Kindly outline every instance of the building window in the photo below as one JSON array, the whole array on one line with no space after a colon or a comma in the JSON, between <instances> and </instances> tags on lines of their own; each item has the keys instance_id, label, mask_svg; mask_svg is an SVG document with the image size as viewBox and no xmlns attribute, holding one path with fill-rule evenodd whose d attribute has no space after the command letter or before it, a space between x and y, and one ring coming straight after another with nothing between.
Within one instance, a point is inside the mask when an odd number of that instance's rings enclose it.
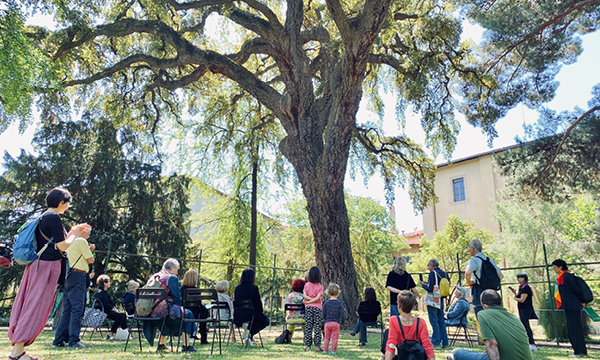
<instances>
[{"instance_id":1,"label":"building window","mask_svg":"<svg viewBox=\"0 0 600 360\"><path fill-rule=\"evenodd\" d=\"M465 197L464 178L458 178L453 180L454 203L455 202L464 201Z\"/></svg>"}]
</instances>

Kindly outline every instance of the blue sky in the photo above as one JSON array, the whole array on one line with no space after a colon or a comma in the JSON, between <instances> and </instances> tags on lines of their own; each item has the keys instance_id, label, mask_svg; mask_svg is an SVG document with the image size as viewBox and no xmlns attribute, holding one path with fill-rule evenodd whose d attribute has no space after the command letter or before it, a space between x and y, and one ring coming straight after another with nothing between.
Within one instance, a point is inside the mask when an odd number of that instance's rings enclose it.
<instances>
[{"instance_id":1,"label":"blue sky","mask_svg":"<svg viewBox=\"0 0 600 360\"><path fill-rule=\"evenodd\" d=\"M556 111L570 110L577 106L585 109L593 86L600 81L600 67L597 62L600 57L600 31L582 37L584 50L576 63L562 68L556 80L561 83L554 100L547 105ZM523 124L536 122L538 113L520 105L499 121L496 127L499 136L494 140L492 149L504 147L515 143L515 136L523 135ZM458 144L452 156L455 159L490 150L488 146L486 136L478 129L472 127L464 122L462 115L456 115L461 121L461 132L458 138ZM422 229L422 218L420 214L415 215L407 192L398 187L394 204L396 211L396 219L398 230L409 232L416 228ZM13 156L17 156L21 148L28 152L33 152L30 142L35 130L35 126L30 126L24 133L19 134L17 126L12 126L0 135L0 155L7 151ZM347 175L346 186L352 195L363 196L372 198L385 206L385 199L382 180L377 176L370 179L365 186L361 177L357 175L356 182ZM384 97L387 109L385 117L385 131L391 134L400 132L394 113L394 100L392 96ZM405 133L422 143L424 139L418 116L407 112ZM477 41L481 35L481 30L476 27L465 23L465 36ZM362 107L358 115L362 119L376 117Z\"/></svg>"}]
</instances>

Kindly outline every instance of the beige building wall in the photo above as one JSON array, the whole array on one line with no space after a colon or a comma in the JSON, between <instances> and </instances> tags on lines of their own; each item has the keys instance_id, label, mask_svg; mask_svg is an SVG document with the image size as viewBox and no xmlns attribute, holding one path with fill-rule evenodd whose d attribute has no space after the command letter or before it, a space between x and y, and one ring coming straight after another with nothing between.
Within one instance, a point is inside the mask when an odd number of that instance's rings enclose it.
<instances>
[{"instance_id":1,"label":"beige building wall","mask_svg":"<svg viewBox=\"0 0 600 360\"><path fill-rule=\"evenodd\" d=\"M425 209L423 213L423 226L425 234L429 239L433 238L434 232L442 230L449 215L457 212L462 220L475 220L477 227L489 229L497 235L500 231L500 226L493 216L494 204L497 199L497 191L504 186L504 180L494 170L492 159L493 154L507 149L498 150L455 161L451 164L439 164L435 184L435 192L439 199L438 203L433 207ZM453 179L464 178L465 199L461 201L455 201Z\"/></svg>"}]
</instances>

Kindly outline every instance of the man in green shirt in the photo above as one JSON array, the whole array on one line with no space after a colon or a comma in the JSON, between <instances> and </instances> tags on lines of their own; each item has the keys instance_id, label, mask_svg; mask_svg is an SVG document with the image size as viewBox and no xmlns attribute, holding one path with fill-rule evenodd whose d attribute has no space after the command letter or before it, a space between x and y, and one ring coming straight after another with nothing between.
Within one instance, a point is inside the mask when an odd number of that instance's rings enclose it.
<instances>
[{"instance_id":1,"label":"man in green shirt","mask_svg":"<svg viewBox=\"0 0 600 360\"><path fill-rule=\"evenodd\" d=\"M481 301L484 310L480 311L478 316L482 337L485 342L486 351L482 353L478 353L464 349L455 349L452 354L447 355L447 360L529 360L533 359L528 343L528 338L525 330L519 319L502 307L502 300L498 293L494 290L488 289L483 292L481 296Z\"/></svg>"}]
</instances>

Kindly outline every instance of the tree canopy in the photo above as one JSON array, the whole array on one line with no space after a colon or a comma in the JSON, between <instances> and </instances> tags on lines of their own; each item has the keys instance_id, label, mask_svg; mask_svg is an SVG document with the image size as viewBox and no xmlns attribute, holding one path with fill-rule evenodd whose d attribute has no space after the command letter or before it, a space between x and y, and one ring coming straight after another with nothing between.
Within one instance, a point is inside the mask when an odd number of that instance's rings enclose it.
<instances>
[{"instance_id":1,"label":"tree canopy","mask_svg":"<svg viewBox=\"0 0 600 360\"><path fill-rule=\"evenodd\" d=\"M34 214L46 208L44 200L47 192L55 186L65 186L73 196L73 204L63 217L66 229L77 223L89 223L93 228L89 242L96 244L98 250L106 251L110 241L112 254L109 269L105 269L106 253L97 253L94 265L96 274L125 274L125 279L135 279L144 283L150 274L158 270L158 264L145 258L122 256L114 253L124 253L185 258L189 239L187 228L189 178L175 175L163 177L161 167L144 156L131 129L124 127L117 128L111 121L88 114L78 121L63 121L41 127L34 137L33 145L40 153L36 155L23 152L15 159L6 153L4 160L5 171L0 178L0 235L4 239L11 239L23 223ZM9 269L3 269L0 278L0 290L4 291L13 288L7 285L16 280L25 267L15 266Z\"/></svg>"},{"instance_id":2,"label":"tree canopy","mask_svg":"<svg viewBox=\"0 0 600 360\"><path fill-rule=\"evenodd\" d=\"M279 150L292 165L305 197L314 240L316 262L322 269L325 281L337 281L345 291L348 306L354 306L358 297L343 184L348 165L359 166L366 175L380 172L391 200L395 185L407 186L416 210L434 203L433 182L435 168L423 148L404 135L388 137L377 123L360 122L355 117L364 92L373 110L381 114L383 106L377 90L390 87L397 95L399 117L409 108L420 113L427 145L435 154L452 152L459 127L453 111L460 108L471 124L479 126L493 139L495 122L520 101L534 107L552 98L557 85L553 80L561 64L573 62L580 51L579 34L597 29L600 0L576 0L559 3L536 0L532 2L463 0L393 1L389 0L339 1L188 0L77 1L29 0L20 4L53 13L59 28L50 32L33 30L31 37L37 39L58 68L57 72L67 92L40 89L45 117L60 116L72 97L78 107L98 106L117 122L155 134L166 119L178 120L184 111L210 113L212 103L203 101L206 94L225 88L231 103L240 89L252 96L276 118L284 133L279 141ZM478 47L460 40L463 16L487 29L484 42ZM216 26L224 36L214 36Z\"/></svg>"}]
</instances>

